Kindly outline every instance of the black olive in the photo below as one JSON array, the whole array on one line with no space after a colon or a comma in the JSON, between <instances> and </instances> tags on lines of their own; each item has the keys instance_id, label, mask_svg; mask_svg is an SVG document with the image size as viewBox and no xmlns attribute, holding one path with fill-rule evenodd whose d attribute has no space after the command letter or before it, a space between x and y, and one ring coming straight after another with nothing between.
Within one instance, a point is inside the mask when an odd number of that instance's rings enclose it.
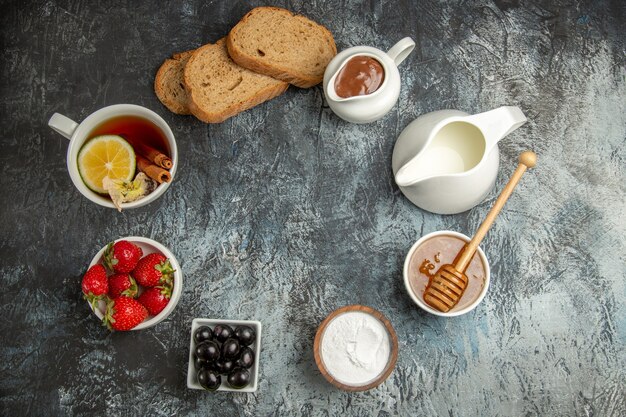
<instances>
[{"instance_id":1,"label":"black olive","mask_svg":"<svg viewBox=\"0 0 626 417\"><path fill-rule=\"evenodd\" d=\"M221 384L221 378L219 374L214 371L205 369L200 369L197 374L198 383L205 389L211 391L215 391Z\"/></svg>"},{"instance_id":2,"label":"black olive","mask_svg":"<svg viewBox=\"0 0 626 417\"><path fill-rule=\"evenodd\" d=\"M211 367L211 369L212 369L220 374L227 374L231 372L235 367L235 362L234 362L230 360L223 359L219 359L213 363Z\"/></svg>"},{"instance_id":3,"label":"black olive","mask_svg":"<svg viewBox=\"0 0 626 417\"><path fill-rule=\"evenodd\" d=\"M196 357L202 360L209 362L213 362L219 358L220 352L218 344L213 341L206 341L201 343L196 346L195 353Z\"/></svg>"},{"instance_id":4,"label":"black olive","mask_svg":"<svg viewBox=\"0 0 626 417\"><path fill-rule=\"evenodd\" d=\"M242 346L248 346L254 343L256 336L255 332L250 326L240 325L242 326L237 326L234 332L235 337L237 338Z\"/></svg>"},{"instance_id":5,"label":"black olive","mask_svg":"<svg viewBox=\"0 0 626 417\"><path fill-rule=\"evenodd\" d=\"M221 359L232 360L236 359L239 353L240 349L240 345L238 340L233 338L229 338L222 344L221 351Z\"/></svg>"},{"instance_id":6,"label":"black olive","mask_svg":"<svg viewBox=\"0 0 626 417\"><path fill-rule=\"evenodd\" d=\"M231 387L236 388L234 389L239 389L243 388L249 384L250 380L250 372L246 369L240 368L236 368L228 375L227 380Z\"/></svg>"},{"instance_id":7,"label":"black olive","mask_svg":"<svg viewBox=\"0 0 626 417\"><path fill-rule=\"evenodd\" d=\"M218 341L222 343L224 342L233 335L233 331L231 327L227 325L223 324L219 324L214 327L213 332L214 338Z\"/></svg>"},{"instance_id":8,"label":"black olive","mask_svg":"<svg viewBox=\"0 0 626 417\"><path fill-rule=\"evenodd\" d=\"M210 365L208 361L199 358L194 355L194 366L196 370L198 370L202 368L207 369L211 368L210 367Z\"/></svg>"},{"instance_id":9,"label":"black olive","mask_svg":"<svg viewBox=\"0 0 626 417\"><path fill-rule=\"evenodd\" d=\"M245 368L250 368L254 363L255 357L254 352L251 348L246 346L241 349L239 354L239 358L236 363L238 367Z\"/></svg>"},{"instance_id":10,"label":"black olive","mask_svg":"<svg viewBox=\"0 0 626 417\"><path fill-rule=\"evenodd\" d=\"M194 340L196 344L198 344L204 341L207 341L212 339L213 335L213 333L210 327L206 326L199 326L194 333Z\"/></svg>"}]
</instances>

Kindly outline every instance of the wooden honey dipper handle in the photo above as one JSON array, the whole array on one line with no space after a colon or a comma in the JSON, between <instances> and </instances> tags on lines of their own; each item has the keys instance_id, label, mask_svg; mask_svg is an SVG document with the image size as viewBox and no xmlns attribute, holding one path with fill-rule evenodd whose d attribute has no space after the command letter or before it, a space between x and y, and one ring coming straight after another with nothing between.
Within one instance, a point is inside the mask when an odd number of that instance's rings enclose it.
<instances>
[{"instance_id":1,"label":"wooden honey dipper handle","mask_svg":"<svg viewBox=\"0 0 626 417\"><path fill-rule=\"evenodd\" d=\"M534 168L537 158L535 153L531 151L525 151L520 155L519 164L505 187L470 242L466 244L462 255L458 259L455 265L456 269L464 273L478 247L508 199L527 168Z\"/></svg>"}]
</instances>

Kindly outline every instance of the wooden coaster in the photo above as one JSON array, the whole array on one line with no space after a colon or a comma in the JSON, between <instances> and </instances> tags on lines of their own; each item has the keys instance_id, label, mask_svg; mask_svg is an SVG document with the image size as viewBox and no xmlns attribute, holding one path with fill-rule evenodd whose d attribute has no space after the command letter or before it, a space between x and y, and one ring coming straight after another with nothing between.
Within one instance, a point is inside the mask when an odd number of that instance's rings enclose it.
<instances>
[{"instance_id":1,"label":"wooden coaster","mask_svg":"<svg viewBox=\"0 0 626 417\"><path fill-rule=\"evenodd\" d=\"M319 326L314 340L314 353L315 361L319 370L326 380L336 387L346 391L356 392L357 391L365 391L377 386L386 380L393 370L396 364L398 353L398 343L397 336L393 327L383 314L369 307L361 305L350 305L338 309L332 312ZM329 323L336 317L346 312L362 312L371 315L380 321L385 327L389 335L391 342L391 351L389 360L386 366L377 379L366 385L360 386L346 385L334 379L325 366L320 354L322 336Z\"/></svg>"}]
</instances>

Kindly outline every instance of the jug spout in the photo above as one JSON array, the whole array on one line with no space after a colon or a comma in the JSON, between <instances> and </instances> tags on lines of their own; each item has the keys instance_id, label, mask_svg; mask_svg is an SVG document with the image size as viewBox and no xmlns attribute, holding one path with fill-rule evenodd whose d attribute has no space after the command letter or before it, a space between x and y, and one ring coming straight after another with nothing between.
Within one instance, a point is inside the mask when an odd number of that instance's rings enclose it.
<instances>
[{"instance_id":1,"label":"jug spout","mask_svg":"<svg viewBox=\"0 0 626 417\"><path fill-rule=\"evenodd\" d=\"M503 106L496 109L467 117L466 121L475 125L483 132L486 143L485 153L490 152L491 148L500 140L524 124L527 120L520 108L513 106Z\"/></svg>"},{"instance_id":2,"label":"jug spout","mask_svg":"<svg viewBox=\"0 0 626 417\"><path fill-rule=\"evenodd\" d=\"M412 159L408 162L397 171L395 175L395 180L396 184L400 187L406 187L414 185L429 177L433 175L426 172L420 168L419 154Z\"/></svg>"}]
</instances>

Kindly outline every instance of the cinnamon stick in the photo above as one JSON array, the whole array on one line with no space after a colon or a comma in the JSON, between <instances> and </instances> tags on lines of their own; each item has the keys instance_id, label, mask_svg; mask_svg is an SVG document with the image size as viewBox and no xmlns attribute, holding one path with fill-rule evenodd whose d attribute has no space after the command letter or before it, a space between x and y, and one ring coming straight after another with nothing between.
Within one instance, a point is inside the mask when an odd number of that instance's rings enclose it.
<instances>
[{"instance_id":1,"label":"cinnamon stick","mask_svg":"<svg viewBox=\"0 0 626 417\"><path fill-rule=\"evenodd\" d=\"M169 170L173 165L172 161L168 156L156 149L148 145L141 143L137 143L135 147L136 151L156 165Z\"/></svg>"},{"instance_id":2,"label":"cinnamon stick","mask_svg":"<svg viewBox=\"0 0 626 417\"><path fill-rule=\"evenodd\" d=\"M129 142L134 149L136 153L144 157L150 161L154 164L168 170L172 168L173 164L171 158L165 154L158 150L146 144L139 141L133 140L125 136L122 137Z\"/></svg>"},{"instance_id":3,"label":"cinnamon stick","mask_svg":"<svg viewBox=\"0 0 626 417\"><path fill-rule=\"evenodd\" d=\"M159 166L152 164L151 161L140 155L136 153L137 168L156 181L160 184L164 182L171 182L171 176L170 172L166 170Z\"/></svg>"}]
</instances>

